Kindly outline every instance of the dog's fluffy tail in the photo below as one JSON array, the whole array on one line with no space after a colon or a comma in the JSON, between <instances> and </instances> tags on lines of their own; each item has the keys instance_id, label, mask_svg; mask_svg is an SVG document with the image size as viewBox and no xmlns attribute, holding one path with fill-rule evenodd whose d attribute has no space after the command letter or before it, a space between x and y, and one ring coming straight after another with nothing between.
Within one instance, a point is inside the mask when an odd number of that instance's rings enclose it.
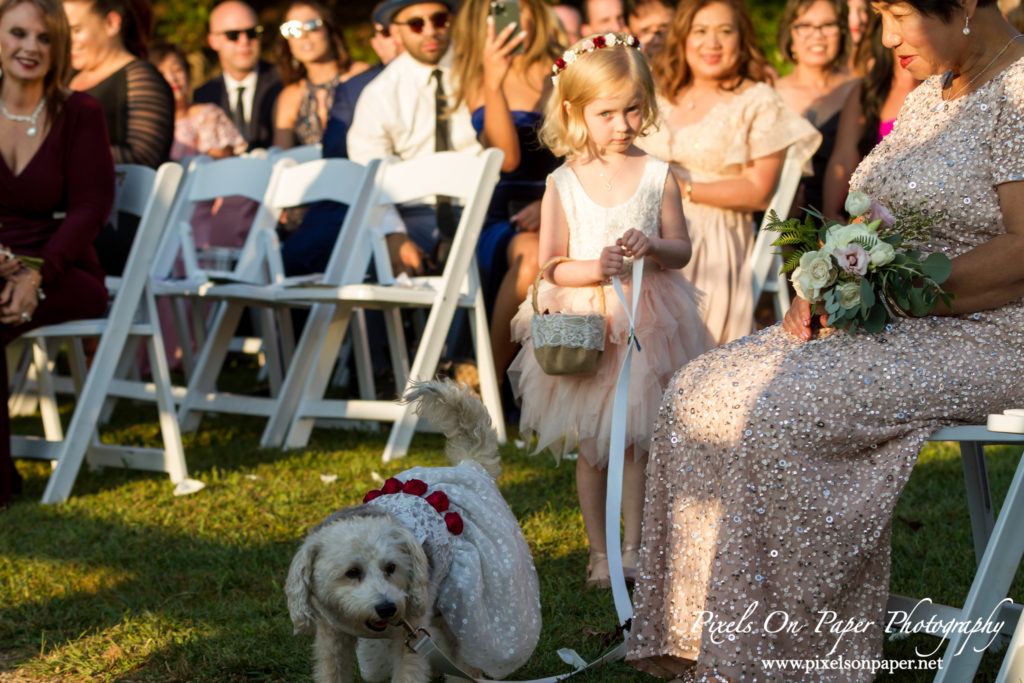
<instances>
[{"instance_id":1,"label":"dog's fluffy tail","mask_svg":"<svg viewBox=\"0 0 1024 683\"><path fill-rule=\"evenodd\" d=\"M479 398L474 395L465 384L456 383L446 378L427 382L414 382L403 397L404 402L415 403L416 412L445 434L447 439L445 453L454 465L464 460L475 460L495 479L500 473L500 463L496 435L489 415Z\"/></svg>"}]
</instances>

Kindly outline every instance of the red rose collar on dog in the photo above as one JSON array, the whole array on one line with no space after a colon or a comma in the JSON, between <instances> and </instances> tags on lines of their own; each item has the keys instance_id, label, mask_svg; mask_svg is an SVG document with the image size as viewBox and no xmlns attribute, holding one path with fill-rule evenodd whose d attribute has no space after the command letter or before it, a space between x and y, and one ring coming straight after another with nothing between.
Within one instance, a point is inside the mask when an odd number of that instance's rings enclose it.
<instances>
[{"instance_id":1,"label":"red rose collar on dog","mask_svg":"<svg viewBox=\"0 0 1024 683\"><path fill-rule=\"evenodd\" d=\"M443 517L447 529L453 535L460 535L463 530L463 522L461 517L457 512L449 511L449 499L443 491L436 490L425 496L429 487L420 479L410 479L404 482L392 477L385 481L381 488L369 491L363 498L363 503L368 503L382 496L397 494L406 494L421 497Z\"/></svg>"}]
</instances>

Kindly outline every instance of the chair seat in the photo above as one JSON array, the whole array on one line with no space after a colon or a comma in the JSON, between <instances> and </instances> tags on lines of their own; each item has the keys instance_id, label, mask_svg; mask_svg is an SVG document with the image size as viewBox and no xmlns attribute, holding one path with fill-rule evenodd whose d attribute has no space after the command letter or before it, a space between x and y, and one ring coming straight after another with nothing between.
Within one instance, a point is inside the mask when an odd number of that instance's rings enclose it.
<instances>
[{"instance_id":1,"label":"chair seat","mask_svg":"<svg viewBox=\"0 0 1024 683\"><path fill-rule=\"evenodd\" d=\"M22 337L29 339L58 338L72 336L100 336L106 328L108 323L107 319L84 319L40 327L25 333ZM129 334L136 335L147 335L152 333L153 325L146 323L133 323L129 329Z\"/></svg>"}]
</instances>

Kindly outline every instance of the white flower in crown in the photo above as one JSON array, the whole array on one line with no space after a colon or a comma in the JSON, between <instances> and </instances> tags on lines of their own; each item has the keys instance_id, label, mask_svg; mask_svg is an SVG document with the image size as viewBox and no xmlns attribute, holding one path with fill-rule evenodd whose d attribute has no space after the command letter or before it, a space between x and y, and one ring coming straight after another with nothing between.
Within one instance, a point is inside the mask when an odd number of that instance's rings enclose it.
<instances>
[{"instance_id":1,"label":"white flower in crown","mask_svg":"<svg viewBox=\"0 0 1024 683\"><path fill-rule=\"evenodd\" d=\"M583 41L580 45L580 50L588 52L595 50L595 45L593 41L589 39Z\"/></svg>"},{"instance_id":2,"label":"white flower in crown","mask_svg":"<svg viewBox=\"0 0 1024 683\"><path fill-rule=\"evenodd\" d=\"M606 42L606 45L610 46L614 46L618 42L618 38L615 33L610 33L604 34L604 38Z\"/></svg>"},{"instance_id":3,"label":"white flower in crown","mask_svg":"<svg viewBox=\"0 0 1024 683\"><path fill-rule=\"evenodd\" d=\"M568 50L563 54L563 58L566 64L569 65L573 64L577 59L577 55L573 50Z\"/></svg>"}]
</instances>

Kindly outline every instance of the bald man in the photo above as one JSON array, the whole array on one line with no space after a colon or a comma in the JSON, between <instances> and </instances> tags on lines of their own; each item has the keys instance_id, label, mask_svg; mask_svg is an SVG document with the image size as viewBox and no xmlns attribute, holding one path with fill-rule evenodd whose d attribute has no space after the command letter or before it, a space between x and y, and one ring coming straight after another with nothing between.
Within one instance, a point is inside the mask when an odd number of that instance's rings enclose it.
<instances>
[{"instance_id":1,"label":"bald man","mask_svg":"<svg viewBox=\"0 0 1024 683\"><path fill-rule=\"evenodd\" d=\"M225 110L248 142L249 149L269 147L272 143L273 131L273 108L282 86L276 67L260 59L260 38L262 30L255 12L248 4L235 0L227 0L217 5L211 13L208 40L210 46L217 54L223 73L196 89L193 100L197 103L213 103Z\"/></svg>"}]
</instances>

